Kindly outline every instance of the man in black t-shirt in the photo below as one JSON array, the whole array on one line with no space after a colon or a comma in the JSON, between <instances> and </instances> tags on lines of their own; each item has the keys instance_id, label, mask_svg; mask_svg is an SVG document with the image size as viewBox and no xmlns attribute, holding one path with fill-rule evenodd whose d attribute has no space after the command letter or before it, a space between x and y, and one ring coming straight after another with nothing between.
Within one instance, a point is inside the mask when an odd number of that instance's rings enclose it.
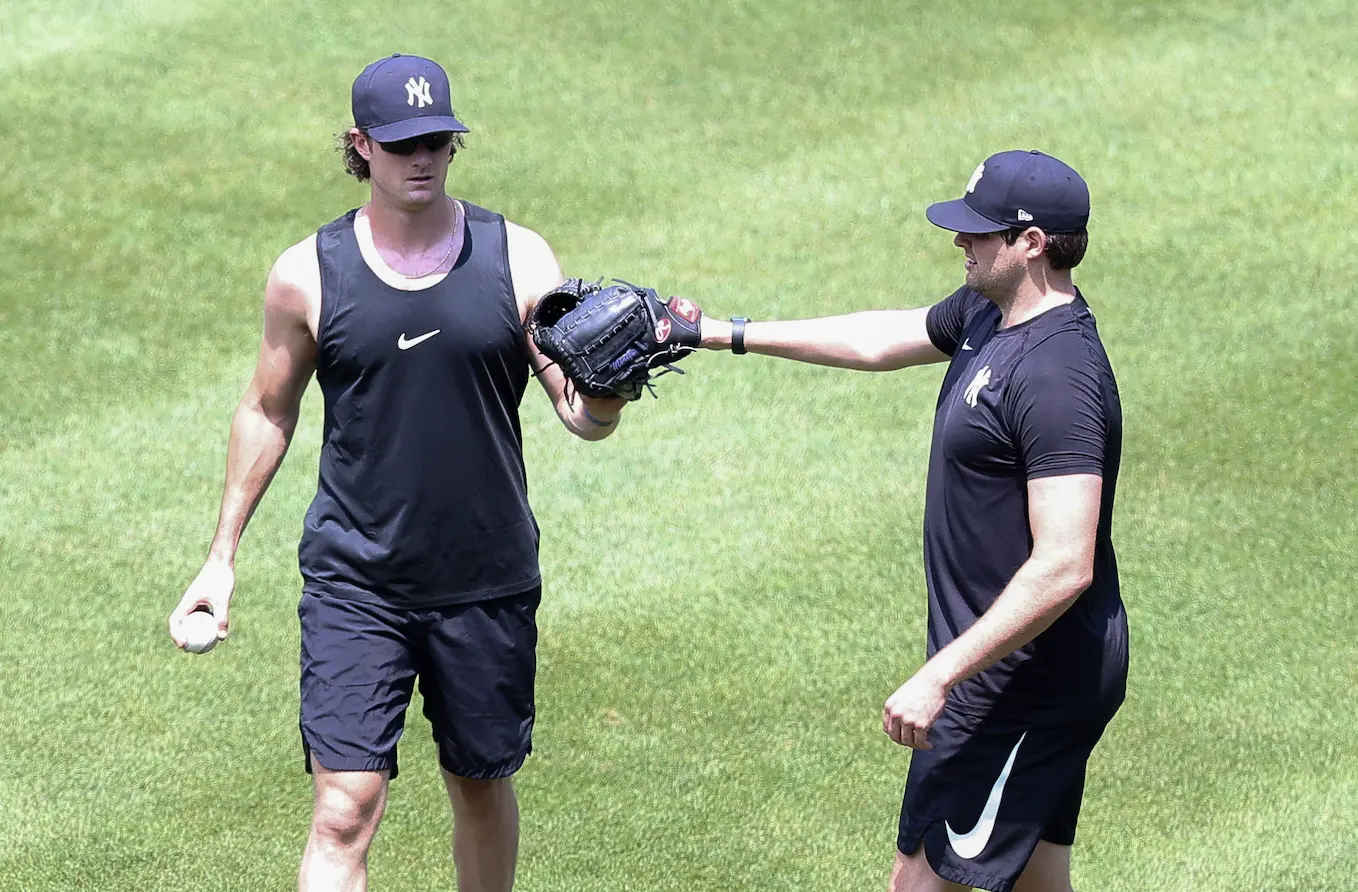
<instances>
[{"instance_id":1,"label":"man in black t-shirt","mask_svg":"<svg viewBox=\"0 0 1358 892\"><path fill-rule=\"evenodd\" d=\"M913 749L901 815L891 888L897 892L931 892L969 887L999 892L1062 892L1070 889L1069 863L1088 756L1125 696L1128 634L1111 537L1111 520L1121 448L1121 411L1117 386L1089 307L1070 277L1088 245L1089 190L1079 174L1061 161L1039 152L1011 151L993 155L976 169L961 199L933 204L926 213L931 223L956 233L954 243L965 252L966 285L932 307L783 322L703 321L703 346L879 372L951 359L937 402L924 513L924 562L928 599L928 661L885 702L882 728L895 741Z\"/></svg>"}]
</instances>

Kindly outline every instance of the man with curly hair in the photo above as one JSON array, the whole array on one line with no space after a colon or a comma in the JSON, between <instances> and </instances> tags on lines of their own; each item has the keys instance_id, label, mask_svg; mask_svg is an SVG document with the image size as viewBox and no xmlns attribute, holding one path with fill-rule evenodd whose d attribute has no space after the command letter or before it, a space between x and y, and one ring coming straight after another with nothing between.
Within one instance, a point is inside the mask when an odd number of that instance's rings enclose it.
<instances>
[{"instance_id":1,"label":"man with curly hair","mask_svg":"<svg viewBox=\"0 0 1358 892\"><path fill-rule=\"evenodd\" d=\"M624 400L567 395L564 376L545 361L524 332L523 322L539 297L564 281L557 259L541 236L445 191L449 167L467 129L454 115L447 74L435 61L396 54L370 64L352 84L353 127L344 137L345 169L370 187L369 201L281 253L266 283L259 363L232 422L220 519L205 563L169 619L171 637L183 647L182 621L196 608L209 606L226 638L237 548L246 524L282 461L298 421L300 400L314 373L325 399L318 490L306 516L298 555L302 575L300 728L306 768L314 780L314 812L299 875L299 890L366 889L366 858L397 771L396 742L418 677L454 818L453 852L461 890L509 890L514 883L519 813L510 779L531 751L539 599L538 528L527 498L519 405L531 373L537 376L565 427L582 439L599 440L616 430Z\"/></svg>"}]
</instances>

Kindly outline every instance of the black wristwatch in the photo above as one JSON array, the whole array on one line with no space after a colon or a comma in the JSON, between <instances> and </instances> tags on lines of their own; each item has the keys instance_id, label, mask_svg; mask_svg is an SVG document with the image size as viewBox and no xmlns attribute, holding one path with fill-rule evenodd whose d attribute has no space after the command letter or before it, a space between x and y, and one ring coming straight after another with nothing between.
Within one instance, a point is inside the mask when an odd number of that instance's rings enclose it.
<instances>
[{"instance_id":1,"label":"black wristwatch","mask_svg":"<svg viewBox=\"0 0 1358 892\"><path fill-rule=\"evenodd\" d=\"M731 347L733 354L744 354L748 352L745 347L744 341L745 325L750 321L747 317L731 317L732 328L731 335Z\"/></svg>"}]
</instances>

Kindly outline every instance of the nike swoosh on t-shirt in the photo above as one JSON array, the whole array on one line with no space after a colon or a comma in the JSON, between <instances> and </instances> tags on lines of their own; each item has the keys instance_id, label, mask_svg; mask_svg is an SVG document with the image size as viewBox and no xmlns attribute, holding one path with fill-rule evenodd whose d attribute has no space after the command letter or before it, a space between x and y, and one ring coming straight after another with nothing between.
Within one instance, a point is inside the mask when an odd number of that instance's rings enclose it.
<instances>
[{"instance_id":1,"label":"nike swoosh on t-shirt","mask_svg":"<svg viewBox=\"0 0 1358 892\"><path fill-rule=\"evenodd\" d=\"M403 332L398 339L398 348L403 351L417 345L439 333L442 330L434 330L411 339L407 339Z\"/></svg>"},{"instance_id":2,"label":"nike swoosh on t-shirt","mask_svg":"<svg viewBox=\"0 0 1358 892\"><path fill-rule=\"evenodd\" d=\"M957 834L945 820L945 826L952 848L959 857L965 860L972 860L981 854L988 842L994 827L1005 785L1010 775L1018 751L1026 735L1025 731L1012 750L1004 767L993 787L977 822L971 830L964 834Z\"/></svg>"}]
</instances>

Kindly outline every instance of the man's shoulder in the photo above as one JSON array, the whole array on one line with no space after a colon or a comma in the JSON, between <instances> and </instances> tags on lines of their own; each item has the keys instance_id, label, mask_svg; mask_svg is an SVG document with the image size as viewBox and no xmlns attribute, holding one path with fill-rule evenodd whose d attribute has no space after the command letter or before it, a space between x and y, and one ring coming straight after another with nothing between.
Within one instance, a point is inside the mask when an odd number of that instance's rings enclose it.
<instances>
[{"instance_id":1,"label":"man's shoulder","mask_svg":"<svg viewBox=\"0 0 1358 892\"><path fill-rule=\"evenodd\" d=\"M517 301L522 315L527 313L542 295L559 285L564 279L559 263L547 241L532 229L505 220L506 245L511 277Z\"/></svg>"},{"instance_id":2,"label":"man's shoulder","mask_svg":"<svg viewBox=\"0 0 1358 892\"><path fill-rule=\"evenodd\" d=\"M274 263L272 275L279 280L294 284L304 284L313 279L319 280L319 261L317 253L317 234L313 233L284 250L278 257Z\"/></svg>"},{"instance_id":3,"label":"man's shoulder","mask_svg":"<svg viewBox=\"0 0 1358 892\"><path fill-rule=\"evenodd\" d=\"M1010 373L1010 382L1030 394L1043 392L1054 386L1063 386L1078 382L1079 386L1096 390L1114 380L1112 367L1087 310L1082 313L1078 307L1062 307L1050 314L1052 318L1043 320L1043 325L1029 332L1022 350Z\"/></svg>"},{"instance_id":4,"label":"man's shoulder","mask_svg":"<svg viewBox=\"0 0 1358 892\"><path fill-rule=\"evenodd\" d=\"M510 223L504 215L463 198L454 199L462 206L468 220L475 223L503 223L507 225Z\"/></svg>"},{"instance_id":5,"label":"man's shoulder","mask_svg":"<svg viewBox=\"0 0 1358 892\"><path fill-rule=\"evenodd\" d=\"M998 307L979 293L964 285L930 307L926 317L928 336L935 347L948 356L956 356L960 344L963 350L973 349L968 342L970 338L977 337L983 328L992 328L998 317ZM994 315L988 317L986 313L987 308L994 310Z\"/></svg>"},{"instance_id":6,"label":"man's shoulder","mask_svg":"<svg viewBox=\"0 0 1358 892\"><path fill-rule=\"evenodd\" d=\"M967 286L963 286L941 302L951 305L958 321L961 331L975 337L979 332L991 330L997 326L1002 314L997 304Z\"/></svg>"},{"instance_id":7,"label":"man's shoulder","mask_svg":"<svg viewBox=\"0 0 1358 892\"><path fill-rule=\"evenodd\" d=\"M1046 312L1036 320L1026 339L1024 351L1025 359L1038 359L1049 362L1057 362L1074 359L1087 359L1103 353L1100 337L1091 312L1083 300L1079 299Z\"/></svg>"},{"instance_id":8,"label":"man's shoulder","mask_svg":"<svg viewBox=\"0 0 1358 892\"><path fill-rule=\"evenodd\" d=\"M527 257L540 256L545 253L550 254L551 250L547 240L534 230L503 217L504 223L510 253L517 252Z\"/></svg>"},{"instance_id":9,"label":"man's shoulder","mask_svg":"<svg viewBox=\"0 0 1358 892\"><path fill-rule=\"evenodd\" d=\"M1031 333L1015 368L1015 372L1033 375L1061 369L1094 367L1108 364L1101 350L1091 350L1090 335L1074 320L1067 320Z\"/></svg>"},{"instance_id":10,"label":"man's shoulder","mask_svg":"<svg viewBox=\"0 0 1358 892\"><path fill-rule=\"evenodd\" d=\"M321 284L319 261L317 253L317 234L313 233L283 251L276 260L270 272L268 285L266 289L266 300L284 304L298 302L302 305L320 298Z\"/></svg>"}]
</instances>

